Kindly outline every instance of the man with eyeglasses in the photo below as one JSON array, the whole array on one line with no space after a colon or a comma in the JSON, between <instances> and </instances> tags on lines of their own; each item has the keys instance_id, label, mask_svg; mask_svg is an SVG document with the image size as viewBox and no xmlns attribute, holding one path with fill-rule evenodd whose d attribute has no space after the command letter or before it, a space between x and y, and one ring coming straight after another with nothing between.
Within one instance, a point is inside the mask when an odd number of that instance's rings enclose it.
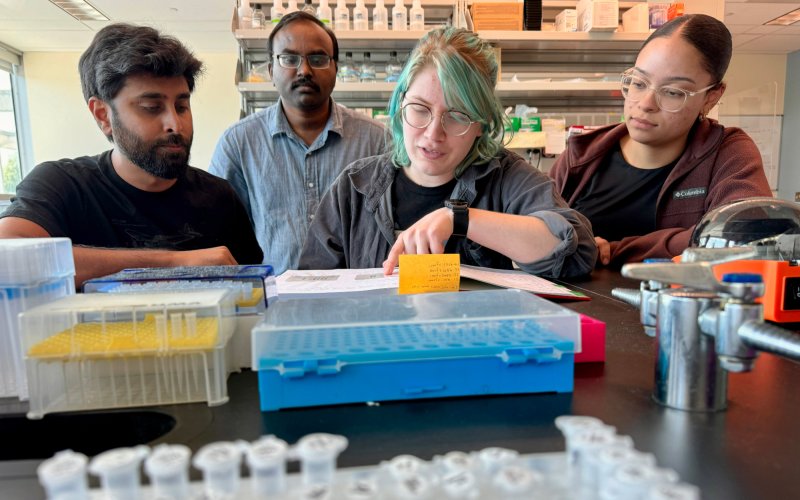
<instances>
[{"instance_id":1,"label":"man with eyeglasses","mask_svg":"<svg viewBox=\"0 0 800 500\"><path fill-rule=\"evenodd\" d=\"M331 97L337 75L338 43L333 32L316 18L306 12L294 12L283 17L271 32L267 46L270 74L280 96L278 102L243 119L226 130L218 143L211 161L210 172L228 180L239 194L247 208L259 242L264 252L264 262L273 266L277 274L296 268L307 231L322 196L341 171L353 161L385 152L384 128L376 121L336 103Z\"/></svg>"},{"instance_id":2,"label":"man with eyeglasses","mask_svg":"<svg viewBox=\"0 0 800 500\"><path fill-rule=\"evenodd\" d=\"M724 126L706 115L721 99L726 87L723 79L732 54L732 37L722 22L706 15L694 14L677 18L663 25L645 41L634 66L621 75L620 89L624 102L624 123L571 137L567 149L549 171L561 193L571 206L590 219L599 253L599 264L616 266L649 258L670 258L680 254L687 247L696 224L707 212L728 202L749 197L771 196L760 154L754 142L741 129Z\"/></svg>"}]
</instances>

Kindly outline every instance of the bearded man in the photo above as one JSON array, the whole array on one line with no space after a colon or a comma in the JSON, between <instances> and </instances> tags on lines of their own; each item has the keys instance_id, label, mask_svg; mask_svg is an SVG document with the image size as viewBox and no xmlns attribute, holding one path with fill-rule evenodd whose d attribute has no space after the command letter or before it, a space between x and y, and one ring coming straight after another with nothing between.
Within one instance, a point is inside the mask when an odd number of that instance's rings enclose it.
<instances>
[{"instance_id":1,"label":"bearded man","mask_svg":"<svg viewBox=\"0 0 800 500\"><path fill-rule=\"evenodd\" d=\"M99 31L78 62L84 98L99 128L114 146L100 155L46 162L37 166L19 185L10 207L0 217L0 238L43 237L67 237L72 238L78 285L89 279L132 267L157 267L262 263L263 255L257 242L245 208L236 193L226 181L188 165L193 133L190 97L203 64L180 42L151 28L126 24L112 24Z\"/></svg>"}]
</instances>

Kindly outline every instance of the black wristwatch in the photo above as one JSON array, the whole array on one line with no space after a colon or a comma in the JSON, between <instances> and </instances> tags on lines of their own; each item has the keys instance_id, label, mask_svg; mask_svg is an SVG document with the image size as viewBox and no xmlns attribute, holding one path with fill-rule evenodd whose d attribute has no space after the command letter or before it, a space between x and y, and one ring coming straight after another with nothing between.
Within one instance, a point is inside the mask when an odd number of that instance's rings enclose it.
<instances>
[{"instance_id":1,"label":"black wristwatch","mask_svg":"<svg viewBox=\"0 0 800 500\"><path fill-rule=\"evenodd\" d=\"M453 212L453 236L466 238L469 224L469 211L467 202L459 199L452 199L444 201L444 206Z\"/></svg>"}]
</instances>

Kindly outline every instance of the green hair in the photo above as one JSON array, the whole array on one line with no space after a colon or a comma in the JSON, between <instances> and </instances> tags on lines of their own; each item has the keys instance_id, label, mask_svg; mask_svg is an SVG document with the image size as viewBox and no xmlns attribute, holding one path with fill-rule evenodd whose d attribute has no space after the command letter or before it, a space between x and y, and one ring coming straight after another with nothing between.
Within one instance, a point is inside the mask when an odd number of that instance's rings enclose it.
<instances>
[{"instance_id":1,"label":"green hair","mask_svg":"<svg viewBox=\"0 0 800 500\"><path fill-rule=\"evenodd\" d=\"M423 37L412 52L399 78L389 104L389 132L393 140L391 148L393 164L397 167L405 167L411 164L404 144L403 123L401 108L403 98L411 83L418 74L428 67L434 68L440 81L447 106L465 113L481 125L482 135L478 137L464 159L457 167L455 173L457 177L471 164L487 163L502 149L504 130L504 119L502 107L494 92L498 74L498 66L493 47L475 34L462 28L444 27L430 31Z\"/></svg>"}]
</instances>

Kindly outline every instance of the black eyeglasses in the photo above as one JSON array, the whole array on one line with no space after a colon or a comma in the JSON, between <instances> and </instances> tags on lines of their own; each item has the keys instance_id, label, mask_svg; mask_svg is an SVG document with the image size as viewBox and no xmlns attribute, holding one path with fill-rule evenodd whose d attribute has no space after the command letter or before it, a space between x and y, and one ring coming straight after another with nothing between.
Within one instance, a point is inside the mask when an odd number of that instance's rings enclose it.
<instances>
[{"instance_id":1,"label":"black eyeglasses","mask_svg":"<svg viewBox=\"0 0 800 500\"><path fill-rule=\"evenodd\" d=\"M477 122L471 120L470 116L465 113L454 110L449 110L441 114L440 118L443 130L449 135L456 136L461 136L467 133L472 124ZM434 114L428 106L417 103L407 103L401 109L402 115L406 123L413 128L424 129L428 127L432 122L434 118Z\"/></svg>"},{"instance_id":2,"label":"black eyeglasses","mask_svg":"<svg viewBox=\"0 0 800 500\"><path fill-rule=\"evenodd\" d=\"M304 58L308 61L309 66L314 69L327 69L330 65L332 57L325 54L313 54L309 55L291 54L276 54L275 57L277 59L280 66L286 69L298 69L301 65Z\"/></svg>"}]
</instances>

